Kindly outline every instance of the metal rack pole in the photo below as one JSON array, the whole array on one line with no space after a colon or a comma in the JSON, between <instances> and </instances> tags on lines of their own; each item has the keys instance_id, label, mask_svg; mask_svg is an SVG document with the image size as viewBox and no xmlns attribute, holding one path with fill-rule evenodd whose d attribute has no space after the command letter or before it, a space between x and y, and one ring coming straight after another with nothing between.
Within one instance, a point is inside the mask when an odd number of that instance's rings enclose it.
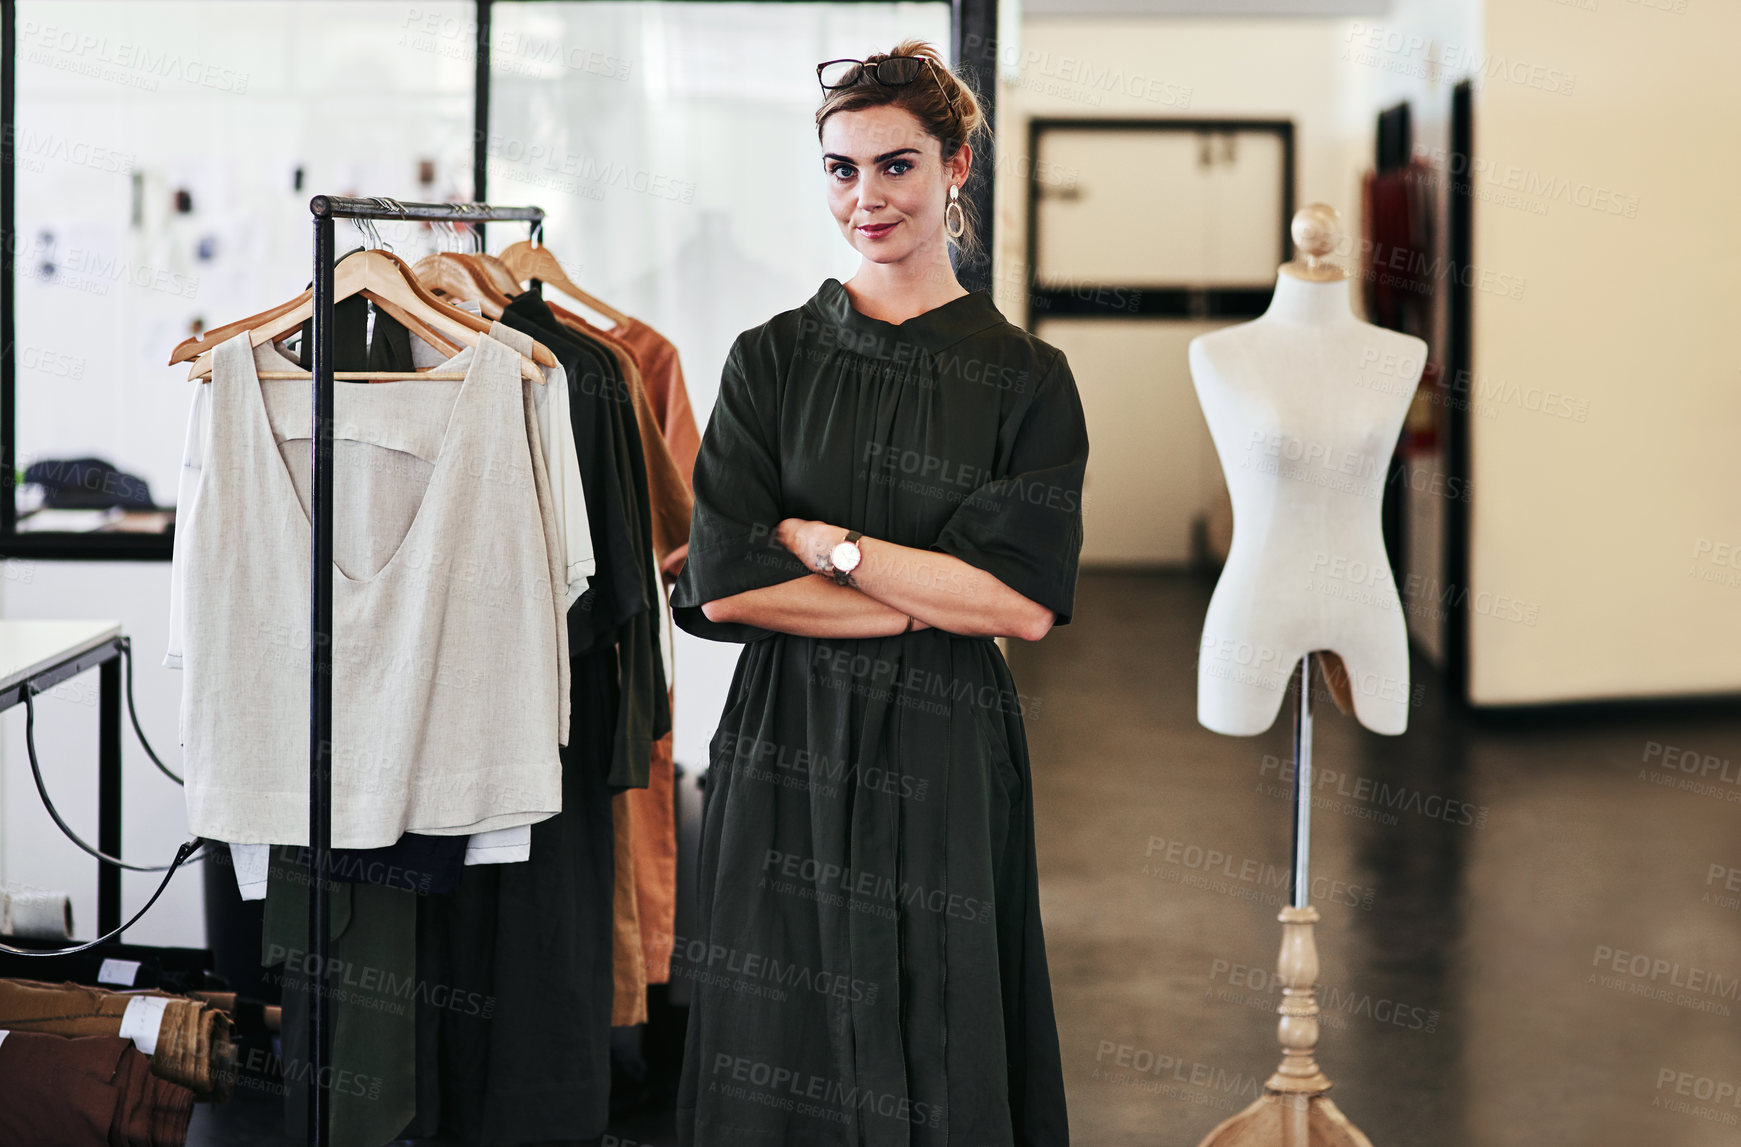
<instances>
[{"instance_id":1,"label":"metal rack pole","mask_svg":"<svg viewBox=\"0 0 1741 1147\"><path fill-rule=\"evenodd\" d=\"M1311 803L1313 786L1312 765L1312 716L1310 691L1313 654L1307 653L1301 661L1299 690L1296 700L1294 728L1294 790L1295 808L1291 905L1296 908L1308 907L1310 886L1309 869Z\"/></svg>"},{"instance_id":2,"label":"metal rack pole","mask_svg":"<svg viewBox=\"0 0 1741 1147\"><path fill-rule=\"evenodd\" d=\"M321 1082L327 1063L328 1004L325 990L330 948L328 897L331 839L333 513L334 509L333 436L335 387L333 378L334 250L333 222L335 218L411 220L437 222L525 221L541 236L544 211L537 207L495 207L485 204L406 203L393 200L319 195L309 202L314 225L313 282L311 569L311 666L309 800L310 852L309 953L315 970L309 976L307 1141L310 1147L330 1147L329 1102Z\"/></svg>"},{"instance_id":3,"label":"metal rack pole","mask_svg":"<svg viewBox=\"0 0 1741 1147\"><path fill-rule=\"evenodd\" d=\"M329 1147L328 1098L320 1083L326 1063L324 1041L327 1030L326 968L330 941L327 878L330 870L331 822L331 671L332 573L334 485L332 469L333 385L333 219L314 205L313 342L311 550L312 555L309 838L310 842L309 946L316 960L309 1000L307 1131L310 1147Z\"/></svg>"}]
</instances>

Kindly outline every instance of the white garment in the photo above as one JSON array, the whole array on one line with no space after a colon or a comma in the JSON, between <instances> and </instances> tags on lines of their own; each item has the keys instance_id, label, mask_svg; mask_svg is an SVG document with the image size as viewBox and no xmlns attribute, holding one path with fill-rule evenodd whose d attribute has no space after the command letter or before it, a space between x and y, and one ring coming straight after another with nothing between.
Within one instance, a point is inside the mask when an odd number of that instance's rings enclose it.
<instances>
[{"instance_id":1,"label":"white garment","mask_svg":"<svg viewBox=\"0 0 1741 1147\"><path fill-rule=\"evenodd\" d=\"M565 607L582 597L597 567L571 418L570 396L565 369L559 364L545 370L546 385L531 387L563 553L567 579ZM444 360L444 354L414 333L410 335L413 365L417 370L432 367ZM489 334L529 357L533 337L496 322Z\"/></svg>"},{"instance_id":2,"label":"white garment","mask_svg":"<svg viewBox=\"0 0 1741 1147\"><path fill-rule=\"evenodd\" d=\"M546 386L527 386L538 418L539 440L551 451L543 459L549 479L549 492L566 552L567 579L563 609L581 595L595 565L569 410L565 372L560 365L546 372ZM212 388L202 383L194 384L177 497L179 531L186 532L197 511L197 496L210 436L208 397ZM465 864L516 863L530 858L530 824L474 834L468 842ZM244 901L265 897L268 846L229 842L239 888ZM177 548L171 568L170 636L164 666L182 668L184 597L183 550ZM271 407L295 401L297 389L307 385L293 380L268 380L262 383ZM419 368L431 368L447 360L417 335L411 335L414 361ZM530 351L530 337L497 324L492 332L524 355ZM306 467L305 437L281 448L288 465ZM281 368L291 363L257 353L256 359L262 367ZM562 651L561 668L566 669L566 618L558 617ZM458 383L427 382L424 387L441 387L457 396ZM566 706L560 743L567 744ZM285 424L294 412L286 410L275 421ZM566 696L566 682L558 683Z\"/></svg>"},{"instance_id":3,"label":"white garment","mask_svg":"<svg viewBox=\"0 0 1741 1147\"><path fill-rule=\"evenodd\" d=\"M528 860L531 840L531 825L522 825L470 835L464 865L517 863ZM229 848L241 899L245 901L264 899L267 893L270 844L230 844Z\"/></svg>"},{"instance_id":4,"label":"white garment","mask_svg":"<svg viewBox=\"0 0 1741 1147\"><path fill-rule=\"evenodd\" d=\"M334 847L373 848L393 844L405 831L454 836L535 823L560 809L560 765L555 748L566 702L550 669L558 656L550 546L545 537L517 353L486 336L443 365L467 371L463 385L423 381L339 387L334 570ZM206 429L191 421L190 436L203 460L182 500L195 512L177 531L178 601L186 682L182 718L190 828L200 836L243 843L306 844L309 527L291 460L308 449L281 450L276 439L307 435L309 388L300 381L267 399L255 366L294 366L268 345L251 352L244 333L217 348ZM275 425L269 409L299 401L300 413ZM454 391L450 404L432 391L445 385ZM377 437L344 435L354 423ZM373 515L344 513L353 501Z\"/></svg>"},{"instance_id":5,"label":"white garment","mask_svg":"<svg viewBox=\"0 0 1741 1147\"><path fill-rule=\"evenodd\" d=\"M196 499L210 435L208 398L210 386L196 382L191 404L178 493L177 516L180 533L188 530L196 512ZM531 826L527 824L470 835L465 856L465 865L524 862L530 856ZM241 898L245 901L265 898L270 844L228 843ZM171 566L171 609L169 647L163 663L168 668L182 669L184 549L177 546ZM271 386L279 380L270 380L263 385ZM562 644L566 645L565 625Z\"/></svg>"}]
</instances>

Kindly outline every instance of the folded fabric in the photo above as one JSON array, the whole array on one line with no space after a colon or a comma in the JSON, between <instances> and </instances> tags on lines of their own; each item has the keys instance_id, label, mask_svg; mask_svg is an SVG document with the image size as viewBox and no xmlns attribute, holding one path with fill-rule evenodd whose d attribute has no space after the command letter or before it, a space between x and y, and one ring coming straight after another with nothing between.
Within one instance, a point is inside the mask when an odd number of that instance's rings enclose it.
<instances>
[{"instance_id":1,"label":"folded fabric","mask_svg":"<svg viewBox=\"0 0 1741 1147\"><path fill-rule=\"evenodd\" d=\"M0 1029L46 1033L64 1036L118 1036L130 1039L150 1060L152 1073L165 1080L187 1087L200 1098L227 1098L234 1082L232 1026L227 1014L199 1000L179 997L160 992L115 992L71 983L53 984L26 980L0 979Z\"/></svg>"},{"instance_id":2,"label":"folded fabric","mask_svg":"<svg viewBox=\"0 0 1741 1147\"><path fill-rule=\"evenodd\" d=\"M69 1037L39 1032L6 1030L0 1025L0 1124L0 1143L46 1147L181 1147L186 1142L194 1100L193 1091L154 1075L146 1056L128 1040L117 1036Z\"/></svg>"}]
</instances>

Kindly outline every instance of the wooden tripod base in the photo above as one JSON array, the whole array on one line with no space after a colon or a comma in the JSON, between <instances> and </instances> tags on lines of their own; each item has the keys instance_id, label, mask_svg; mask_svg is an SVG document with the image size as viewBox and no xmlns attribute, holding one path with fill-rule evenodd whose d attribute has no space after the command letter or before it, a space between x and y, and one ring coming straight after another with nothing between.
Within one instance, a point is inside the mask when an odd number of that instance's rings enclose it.
<instances>
[{"instance_id":1,"label":"wooden tripod base","mask_svg":"<svg viewBox=\"0 0 1741 1147\"><path fill-rule=\"evenodd\" d=\"M1219 1124L1201 1142L1198 1147L1372 1147L1370 1140L1352 1124L1325 1094L1267 1092L1244 1110Z\"/></svg>"},{"instance_id":2,"label":"wooden tripod base","mask_svg":"<svg viewBox=\"0 0 1741 1147\"><path fill-rule=\"evenodd\" d=\"M1312 927L1320 917L1315 907L1282 907L1277 919L1284 925L1278 972L1283 989L1278 1034L1283 1050L1281 1065L1265 1084L1265 1094L1242 1111L1217 1125L1197 1147L1373 1147L1365 1135L1356 1129L1325 1094L1332 1084L1314 1061L1319 1031L1315 986L1319 969Z\"/></svg>"}]
</instances>

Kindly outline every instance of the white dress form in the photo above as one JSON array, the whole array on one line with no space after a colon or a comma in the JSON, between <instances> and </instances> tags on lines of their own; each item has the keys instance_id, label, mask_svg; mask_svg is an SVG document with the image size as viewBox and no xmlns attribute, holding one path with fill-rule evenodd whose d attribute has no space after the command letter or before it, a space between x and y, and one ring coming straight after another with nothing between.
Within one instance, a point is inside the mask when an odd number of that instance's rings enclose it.
<instances>
[{"instance_id":1,"label":"white dress form","mask_svg":"<svg viewBox=\"0 0 1741 1147\"><path fill-rule=\"evenodd\" d=\"M1319 262L1339 238L1335 211L1314 203L1296 213L1291 232L1306 261L1282 266L1271 306L1258 319L1194 339L1188 350L1193 380L1230 488L1235 530L1226 567L1211 600L1199 653L1199 722L1230 736L1260 734L1272 724L1295 665L1306 658L1295 715L1295 831L1290 903L1277 914L1284 933L1276 972L1285 992L1278 1010L1282 1061L1255 1102L1213 1128L1197 1147L1373 1147L1326 1094L1332 1085L1314 1059L1318 1037L1316 910L1309 902L1310 817L1312 785L1310 655L1321 650L1345 663L1356 718L1366 727L1389 735L1405 731L1409 693L1406 632L1383 544L1379 513L1392 450L1424 362L1424 341L1362 323L1351 314L1345 272Z\"/></svg>"},{"instance_id":2,"label":"white dress form","mask_svg":"<svg viewBox=\"0 0 1741 1147\"><path fill-rule=\"evenodd\" d=\"M1356 719L1375 732L1398 735L1405 730L1410 689L1406 627L1383 543L1380 511L1391 459L1407 408L1425 363L1425 341L1360 321L1350 310L1349 281L1338 269L1289 264L1280 269L1272 303L1260 318L1197 337L1188 348L1193 381L1227 480L1235 518L1230 553L1207 613L1199 655L1198 719L1206 728L1228 735L1255 735L1271 727L1295 666L1306 653L1329 649L1347 668Z\"/></svg>"}]
</instances>

